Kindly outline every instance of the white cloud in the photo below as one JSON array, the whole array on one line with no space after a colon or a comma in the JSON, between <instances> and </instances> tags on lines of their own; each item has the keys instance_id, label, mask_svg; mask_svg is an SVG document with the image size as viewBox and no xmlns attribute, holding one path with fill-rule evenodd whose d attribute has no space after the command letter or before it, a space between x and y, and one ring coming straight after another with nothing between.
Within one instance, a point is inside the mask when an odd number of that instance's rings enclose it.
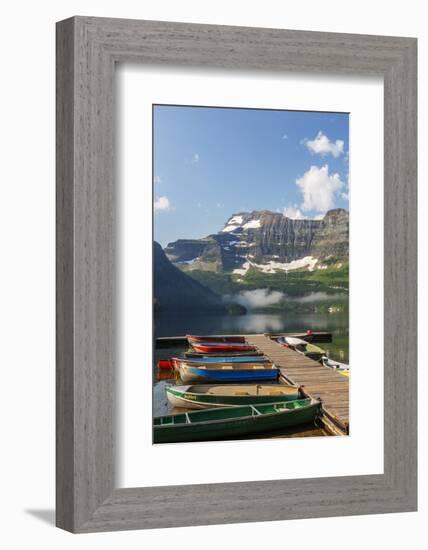
<instances>
[{"instance_id":1,"label":"white cloud","mask_svg":"<svg viewBox=\"0 0 428 550\"><path fill-rule=\"evenodd\" d=\"M160 184L162 180L161 180L160 176L154 176L153 181L154 184Z\"/></svg>"},{"instance_id":2,"label":"white cloud","mask_svg":"<svg viewBox=\"0 0 428 550\"><path fill-rule=\"evenodd\" d=\"M302 177L297 179L296 183L302 192L304 200L301 206L303 211L309 211L314 210L320 212L325 212L330 209L334 208L334 201L335 193L339 191L344 185L340 178L339 174L335 173L330 175L328 164L322 167L312 166Z\"/></svg>"},{"instance_id":3,"label":"white cloud","mask_svg":"<svg viewBox=\"0 0 428 550\"><path fill-rule=\"evenodd\" d=\"M289 205L283 209L283 215L288 218L293 220L300 219L306 219L306 217L299 208L295 205L293 206Z\"/></svg>"},{"instance_id":4,"label":"white cloud","mask_svg":"<svg viewBox=\"0 0 428 550\"><path fill-rule=\"evenodd\" d=\"M156 198L154 202L154 212L163 210L165 211L170 210L171 206L168 197L164 196L163 196Z\"/></svg>"},{"instance_id":5,"label":"white cloud","mask_svg":"<svg viewBox=\"0 0 428 550\"><path fill-rule=\"evenodd\" d=\"M345 201L349 201L349 171L345 176L345 182L346 186L344 190L340 193L341 198L345 200Z\"/></svg>"},{"instance_id":6,"label":"white cloud","mask_svg":"<svg viewBox=\"0 0 428 550\"><path fill-rule=\"evenodd\" d=\"M304 142L310 151L315 154L320 154L321 156L325 156L331 154L336 158L344 153L344 140L337 140L334 142L330 141L328 137L321 132L320 130L314 140L305 139Z\"/></svg>"},{"instance_id":7,"label":"white cloud","mask_svg":"<svg viewBox=\"0 0 428 550\"><path fill-rule=\"evenodd\" d=\"M191 162L192 164L196 164L199 163L199 155L198 153L194 153L194 155L192 157Z\"/></svg>"}]
</instances>

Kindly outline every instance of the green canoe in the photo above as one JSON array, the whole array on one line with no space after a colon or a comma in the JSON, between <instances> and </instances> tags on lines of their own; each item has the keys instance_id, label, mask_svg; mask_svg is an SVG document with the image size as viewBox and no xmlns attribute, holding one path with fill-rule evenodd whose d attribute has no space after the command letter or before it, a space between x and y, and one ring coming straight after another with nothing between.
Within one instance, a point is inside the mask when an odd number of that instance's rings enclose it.
<instances>
[{"instance_id":1,"label":"green canoe","mask_svg":"<svg viewBox=\"0 0 428 550\"><path fill-rule=\"evenodd\" d=\"M169 402L175 407L195 409L203 409L217 407L236 406L275 403L286 401L299 400L299 390L297 386L277 384L266 385L256 384L249 385L235 384L220 385L200 384L201 385L173 386L166 387L166 392Z\"/></svg>"},{"instance_id":2,"label":"green canoe","mask_svg":"<svg viewBox=\"0 0 428 550\"><path fill-rule=\"evenodd\" d=\"M321 348L320 347L310 343L307 343L303 348L302 350L296 348L296 350L302 353L306 356L316 361L321 361L323 356L325 355L325 350Z\"/></svg>"},{"instance_id":3,"label":"green canoe","mask_svg":"<svg viewBox=\"0 0 428 550\"><path fill-rule=\"evenodd\" d=\"M199 441L214 439L232 439L237 436L267 432L302 424L313 422L318 414L320 404L318 400L308 398L294 401L266 404L200 410L174 415L155 417L153 427L153 443L165 443Z\"/></svg>"}]
</instances>

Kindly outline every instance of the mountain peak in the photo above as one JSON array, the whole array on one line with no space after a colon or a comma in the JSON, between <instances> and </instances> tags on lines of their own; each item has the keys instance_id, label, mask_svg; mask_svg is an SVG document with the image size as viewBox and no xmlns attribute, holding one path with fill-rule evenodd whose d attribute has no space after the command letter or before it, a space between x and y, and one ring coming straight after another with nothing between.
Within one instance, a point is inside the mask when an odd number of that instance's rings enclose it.
<instances>
[{"instance_id":1,"label":"mountain peak","mask_svg":"<svg viewBox=\"0 0 428 550\"><path fill-rule=\"evenodd\" d=\"M228 219L222 229L206 238L189 240L181 239L168 245L165 251L168 258L185 270L204 270L240 274L243 270L248 271L250 267L264 271L269 267L273 273L283 270L304 268L302 262L312 270L315 264L322 266L324 260L332 257L347 261L348 251L349 214L346 210L338 208L328 211L322 219L294 219L284 216L282 212L274 212L267 210L234 213Z\"/></svg>"},{"instance_id":2,"label":"mountain peak","mask_svg":"<svg viewBox=\"0 0 428 550\"><path fill-rule=\"evenodd\" d=\"M266 224L270 224L277 220L281 220L281 218L285 218L291 221L306 222L320 222L327 219L338 218L347 218L349 215L348 211L342 208L328 210L323 216L318 216L315 218L295 218L287 216L281 212L275 212L268 210L254 210L250 212L238 212L231 215L226 222L221 232L239 232L246 229L256 229Z\"/></svg>"},{"instance_id":3,"label":"mountain peak","mask_svg":"<svg viewBox=\"0 0 428 550\"><path fill-rule=\"evenodd\" d=\"M337 209L332 209L326 212L325 216L323 217L340 216L349 216L349 212L345 209L341 208L335 208Z\"/></svg>"},{"instance_id":4,"label":"mountain peak","mask_svg":"<svg viewBox=\"0 0 428 550\"><path fill-rule=\"evenodd\" d=\"M248 229L255 229L260 228L262 224L261 217L259 212L253 212L249 213L244 213L234 214L230 217L221 231L224 233L237 232L241 232Z\"/></svg>"}]
</instances>

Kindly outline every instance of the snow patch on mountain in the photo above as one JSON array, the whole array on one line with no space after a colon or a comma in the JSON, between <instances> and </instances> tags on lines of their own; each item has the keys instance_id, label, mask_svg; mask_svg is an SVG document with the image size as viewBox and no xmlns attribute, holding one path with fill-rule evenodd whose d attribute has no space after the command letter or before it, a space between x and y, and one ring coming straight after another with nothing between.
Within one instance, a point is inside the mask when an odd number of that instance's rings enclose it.
<instances>
[{"instance_id":1,"label":"snow patch on mountain","mask_svg":"<svg viewBox=\"0 0 428 550\"><path fill-rule=\"evenodd\" d=\"M231 232L239 228L241 226L239 225L226 225L222 230L222 232Z\"/></svg>"},{"instance_id":2,"label":"snow patch on mountain","mask_svg":"<svg viewBox=\"0 0 428 550\"><path fill-rule=\"evenodd\" d=\"M222 230L222 232L231 232L237 229L242 225L243 221L243 217L239 215L235 215L230 218L226 224L226 225Z\"/></svg>"},{"instance_id":3,"label":"snow patch on mountain","mask_svg":"<svg viewBox=\"0 0 428 550\"><path fill-rule=\"evenodd\" d=\"M265 264L252 264L260 270L265 273L276 273L278 270L287 272L293 270L306 268L310 271L313 271L318 259L311 256L306 256L306 257L299 259L286 263L276 262L271 260Z\"/></svg>"},{"instance_id":4,"label":"snow patch on mountain","mask_svg":"<svg viewBox=\"0 0 428 550\"><path fill-rule=\"evenodd\" d=\"M287 263L276 262L272 260L264 264L258 264L249 260L247 256L247 260L240 268L232 270L234 274L245 275L251 266L252 266L264 273L273 274L279 271L283 271L287 272L293 270L306 268L310 271L313 271L318 260L318 259L311 256L307 256Z\"/></svg>"},{"instance_id":5,"label":"snow patch on mountain","mask_svg":"<svg viewBox=\"0 0 428 550\"><path fill-rule=\"evenodd\" d=\"M242 265L242 268L236 269L233 270L234 275L235 274L244 276L246 274L250 267L250 262L248 261Z\"/></svg>"},{"instance_id":6,"label":"snow patch on mountain","mask_svg":"<svg viewBox=\"0 0 428 550\"><path fill-rule=\"evenodd\" d=\"M246 223L242 226L245 229L256 229L261 227L261 223L259 219L255 220L251 220Z\"/></svg>"},{"instance_id":7,"label":"snow patch on mountain","mask_svg":"<svg viewBox=\"0 0 428 550\"><path fill-rule=\"evenodd\" d=\"M231 218L228 223L229 224L241 225L243 222L243 217L239 215L236 215Z\"/></svg>"}]
</instances>

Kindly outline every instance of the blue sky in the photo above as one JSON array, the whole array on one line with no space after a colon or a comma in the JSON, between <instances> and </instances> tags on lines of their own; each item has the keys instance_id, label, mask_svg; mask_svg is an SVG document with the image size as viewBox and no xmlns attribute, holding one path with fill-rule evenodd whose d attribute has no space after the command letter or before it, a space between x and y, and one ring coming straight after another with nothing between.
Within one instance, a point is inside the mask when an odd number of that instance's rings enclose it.
<instances>
[{"instance_id":1,"label":"blue sky","mask_svg":"<svg viewBox=\"0 0 428 550\"><path fill-rule=\"evenodd\" d=\"M154 238L163 246L179 238L198 238L220 231L231 214L244 211L263 210L279 211L293 218L320 218L328 209L340 207L348 209L348 169L349 115L342 113L332 113L170 106L156 105L153 111L154 159L153 174L154 196Z\"/></svg>"}]
</instances>

